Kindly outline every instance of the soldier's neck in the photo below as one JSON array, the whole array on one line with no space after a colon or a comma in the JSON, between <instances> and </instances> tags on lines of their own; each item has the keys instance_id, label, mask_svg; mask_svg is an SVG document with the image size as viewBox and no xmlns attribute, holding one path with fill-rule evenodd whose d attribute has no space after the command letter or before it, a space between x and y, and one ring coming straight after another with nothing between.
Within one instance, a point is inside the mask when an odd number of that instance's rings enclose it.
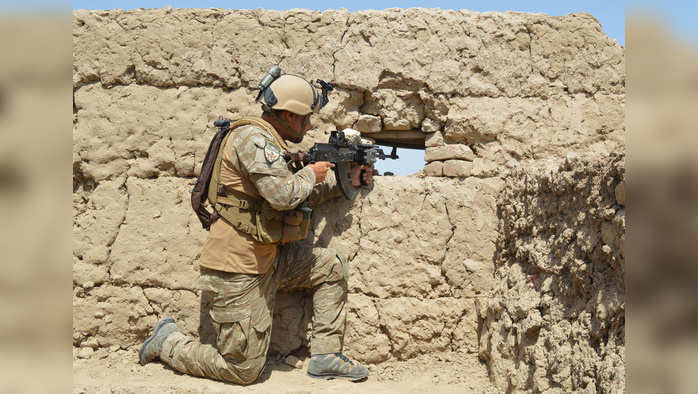
<instances>
[{"instance_id":1,"label":"soldier's neck","mask_svg":"<svg viewBox=\"0 0 698 394\"><path fill-rule=\"evenodd\" d=\"M290 133L285 126L280 123L278 119L271 115L266 112L262 114L262 119L272 125L278 134L283 140L293 142L296 137Z\"/></svg>"}]
</instances>

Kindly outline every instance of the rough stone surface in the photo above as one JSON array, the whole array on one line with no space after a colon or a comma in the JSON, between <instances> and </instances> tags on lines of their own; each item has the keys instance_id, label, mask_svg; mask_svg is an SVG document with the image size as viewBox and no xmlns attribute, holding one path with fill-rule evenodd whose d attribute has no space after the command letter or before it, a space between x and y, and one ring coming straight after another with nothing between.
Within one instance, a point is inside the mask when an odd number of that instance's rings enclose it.
<instances>
[{"instance_id":1,"label":"rough stone surface","mask_svg":"<svg viewBox=\"0 0 698 394\"><path fill-rule=\"evenodd\" d=\"M488 363L490 379L501 390L618 392L624 388L623 262L625 189L620 161L609 157L609 152L624 152L625 66L623 48L604 35L597 21L588 13L554 17L538 14L427 10L346 11L170 10L73 11L73 356L95 362L110 353L132 355L161 316L175 316L182 330L209 343L215 334L207 319L207 295L197 290L198 258L206 235L189 206L189 194L214 131L214 119L260 113L254 88L271 64L280 64L283 71L333 81L337 86L325 108L312 119L315 127L295 149L307 149L315 142L326 141L330 130L354 127L363 132L422 130L428 149L443 148L445 156L426 165L421 177L377 177L374 187L352 202L338 199L313 211L315 243L337 249L349 256L351 269L345 351L354 360L388 369L399 363L448 364L449 359L485 373L477 357ZM271 357L304 356L307 352L312 311L309 293L280 294L274 313ZM473 161L468 178L429 178L451 173L454 156ZM549 161L556 163L553 176L539 169Z\"/></svg>"},{"instance_id":2,"label":"rough stone surface","mask_svg":"<svg viewBox=\"0 0 698 394\"><path fill-rule=\"evenodd\" d=\"M625 209L615 195L615 190L625 179L624 156L618 156L604 162L578 159L572 163L518 171L508 179L498 203L499 233L495 258L495 285L490 298L477 299L480 333L480 357L487 361L492 379L501 391L544 391L617 393L625 390L625 247Z\"/></svg>"},{"instance_id":3,"label":"rough stone surface","mask_svg":"<svg viewBox=\"0 0 698 394\"><path fill-rule=\"evenodd\" d=\"M424 170L424 174L427 176L431 176L438 177L443 176L443 172L444 162L440 161L434 161L425 165Z\"/></svg>"},{"instance_id":4,"label":"rough stone surface","mask_svg":"<svg viewBox=\"0 0 698 394\"><path fill-rule=\"evenodd\" d=\"M418 94L412 91L407 91L392 89L378 89L369 96L364 106L364 110L368 113L382 117L384 130L406 130L419 129L424 116L423 104Z\"/></svg>"},{"instance_id":5,"label":"rough stone surface","mask_svg":"<svg viewBox=\"0 0 698 394\"><path fill-rule=\"evenodd\" d=\"M472 150L469 146L461 144L453 144L451 145L446 145L426 148L424 157L425 161L430 162L440 160L445 160L456 159L472 161L474 158L474 154Z\"/></svg>"},{"instance_id":6,"label":"rough stone surface","mask_svg":"<svg viewBox=\"0 0 698 394\"><path fill-rule=\"evenodd\" d=\"M362 133L373 133L380 132L382 128L381 123L381 118L377 116L362 114L359 118L357 122L354 126L354 128Z\"/></svg>"},{"instance_id":7,"label":"rough stone surface","mask_svg":"<svg viewBox=\"0 0 698 394\"><path fill-rule=\"evenodd\" d=\"M446 160L443 165L443 175L447 177L465 177L470 176L473 167L473 163L468 161L462 160Z\"/></svg>"},{"instance_id":8,"label":"rough stone surface","mask_svg":"<svg viewBox=\"0 0 698 394\"><path fill-rule=\"evenodd\" d=\"M494 162L490 160L481 158L475 158L472 162L471 175L484 178L493 176L499 172L499 166Z\"/></svg>"},{"instance_id":9,"label":"rough stone surface","mask_svg":"<svg viewBox=\"0 0 698 394\"><path fill-rule=\"evenodd\" d=\"M427 148L431 147L435 147L444 145L444 141L443 136L441 132L437 130L437 131L432 132L425 135L425 147Z\"/></svg>"},{"instance_id":10,"label":"rough stone surface","mask_svg":"<svg viewBox=\"0 0 698 394\"><path fill-rule=\"evenodd\" d=\"M421 128L421 130L425 133L429 133L436 132L440 130L441 126L438 122L428 118L425 118L422 123Z\"/></svg>"}]
</instances>

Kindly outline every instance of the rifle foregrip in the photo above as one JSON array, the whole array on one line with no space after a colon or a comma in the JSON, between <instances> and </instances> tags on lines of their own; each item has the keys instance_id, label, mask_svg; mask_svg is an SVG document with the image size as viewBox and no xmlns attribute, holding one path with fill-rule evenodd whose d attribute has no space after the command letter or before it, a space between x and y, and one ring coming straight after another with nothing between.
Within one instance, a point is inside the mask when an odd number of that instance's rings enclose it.
<instances>
[{"instance_id":1,"label":"rifle foregrip","mask_svg":"<svg viewBox=\"0 0 698 394\"><path fill-rule=\"evenodd\" d=\"M366 186L370 185L364 180L364 174L368 173L366 169L362 169L359 175L360 182L361 186Z\"/></svg>"}]
</instances>

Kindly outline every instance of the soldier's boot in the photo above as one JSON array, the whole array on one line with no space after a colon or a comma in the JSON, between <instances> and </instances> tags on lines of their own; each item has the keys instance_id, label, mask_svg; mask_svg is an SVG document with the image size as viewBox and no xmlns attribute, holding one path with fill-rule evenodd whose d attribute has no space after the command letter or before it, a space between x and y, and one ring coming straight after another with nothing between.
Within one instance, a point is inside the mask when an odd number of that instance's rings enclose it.
<instances>
[{"instance_id":1,"label":"soldier's boot","mask_svg":"<svg viewBox=\"0 0 698 394\"><path fill-rule=\"evenodd\" d=\"M171 334L178 331L178 327L172 317L168 317L160 320L154 329L152 334L142 345L139 350L139 360L141 365L144 365L149 362L160 356L163 344L166 338Z\"/></svg>"},{"instance_id":2,"label":"soldier's boot","mask_svg":"<svg viewBox=\"0 0 698 394\"><path fill-rule=\"evenodd\" d=\"M314 378L327 379L331 379L335 378L346 379L353 381L361 380L367 377L369 373L367 367L355 363L341 353L313 355L308 366L308 375Z\"/></svg>"}]
</instances>

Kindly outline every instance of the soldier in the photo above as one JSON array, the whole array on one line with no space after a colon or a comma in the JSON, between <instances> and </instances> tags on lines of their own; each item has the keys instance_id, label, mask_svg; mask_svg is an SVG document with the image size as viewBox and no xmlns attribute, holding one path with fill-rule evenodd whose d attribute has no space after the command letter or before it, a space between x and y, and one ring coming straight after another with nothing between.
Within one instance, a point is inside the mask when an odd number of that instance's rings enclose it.
<instances>
[{"instance_id":1,"label":"soldier","mask_svg":"<svg viewBox=\"0 0 698 394\"><path fill-rule=\"evenodd\" d=\"M335 250L315 247L302 241L309 227L309 214L298 206L308 199L311 206L341 195L329 162L311 163L295 173L290 172L283 157L288 148L285 141L300 142L311 126L310 115L326 103L309 82L297 76L284 74L278 77L263 91L262 118L248 117L232 124L231 131L221 145L209 190L209 199L220 218L212 224L200 258L200 288L213 294L210 313L217 336L216 347L202 343L180 332L173 318L159 320L152 334L142 345L139 352L140 363L145 364L158 357L177 371L195 376L201 376L243 385L252 383L262 374L270 341L272 317L277 289L313 289L313 330L310 345L311 357L307 372L309 376L322 379L341 378L357 381L368 377L367 368L348 359L342 352L345 325L348 272L347 259ZM373 173L357 166L351 170L352 182L357 187L361 178L370 185Z\"/></svg>"}]
</instances>

